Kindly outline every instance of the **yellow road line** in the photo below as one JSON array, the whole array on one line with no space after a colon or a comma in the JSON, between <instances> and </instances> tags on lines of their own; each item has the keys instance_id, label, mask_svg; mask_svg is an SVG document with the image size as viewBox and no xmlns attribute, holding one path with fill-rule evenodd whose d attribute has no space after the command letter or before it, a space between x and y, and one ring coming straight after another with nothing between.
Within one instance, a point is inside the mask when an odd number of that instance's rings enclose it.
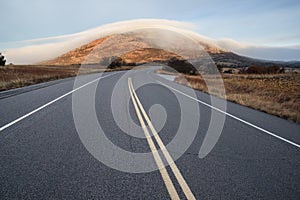
<instances>
[{"instance_id":1,"label":"yellow road line","mask_svg":"<svg viewBox=\"0 0 300 200\"><path fill-rule=\"evenodd\" d=\"M154 158L164 182L171 198L172 199L180 199L176 190L164 165L155 146L146 126L142 118L141 114L139 110L135 99L133 93L133 86L131 89L131 78L128 78L128 85L130 93L131 98L138 117L139 121L144 132Z\"/></svg>"},{"instance_id":2,"label":"yellow road line","mask_svg":"<svg viewBox=\"0 0 300 200\"><path fill-rule=\"evenodd\" d=\"M187 199L195 199L194 195L193 194L182 175L178 168L174 162L171 156L167 150L165 146L154 127L151 121L145 111L134 89L131 79L128 79L129 84L131 85L132 91L139 107L144 117L154 136L154 137L158 144L173 172Z\"/></svg>"}]
</instances>

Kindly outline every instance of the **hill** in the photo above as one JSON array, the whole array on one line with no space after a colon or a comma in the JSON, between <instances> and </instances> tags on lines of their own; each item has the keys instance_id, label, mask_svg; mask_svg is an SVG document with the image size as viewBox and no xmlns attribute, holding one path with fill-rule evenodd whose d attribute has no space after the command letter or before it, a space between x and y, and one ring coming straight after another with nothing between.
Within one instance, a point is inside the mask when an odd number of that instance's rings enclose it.
<instances>
[{"instance_id":1,"label":"hill","mask_svg":"<svg viewBox=\"0 0 300 200\"><path fill-rule=\"evenodd\" d=\"M53 59L39 63L45 65L67 65L90 64L100 64L98 63L109 64L112 60L111 55L114 55L114 52L118 52L121 50L126 51L128 46L135 47L136 50L128 52L122 55L121 56L124 63L133 63L138 65L155 61L166 63L170 58L175 57L179 58L180 56L174 54L160 49L151 48L150 42L143 38L145 33L124 33L122 34L114 34L103 37L81 46ZM201 41L197 41L210 56L218 67L235 67L262 66L271 66L275 65L281 67L300 67L300 62L288 62L268 61L251 58L239 55L233 52L222 49L208 41L203 40ZM178 44L173 44L179 47L184 44L179 42Z\"/></svg>"}]
</instances>

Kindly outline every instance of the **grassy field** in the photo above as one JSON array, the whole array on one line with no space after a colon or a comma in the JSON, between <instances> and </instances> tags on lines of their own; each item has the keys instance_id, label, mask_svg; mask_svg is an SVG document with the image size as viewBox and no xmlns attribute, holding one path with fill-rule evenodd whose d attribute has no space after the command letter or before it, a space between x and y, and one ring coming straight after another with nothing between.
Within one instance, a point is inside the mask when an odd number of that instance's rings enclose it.
<instances>
[{"instance_id":1,"label":"grassy field","mask_svg":"<svg viewBox=\"0 0 300 200\"><path fill-rule=\"evenodd\" d=\"M226 92L226 98L231 101L271 114L290 120L300 123L300 74L266 74L262 75L232 74L223 74L222 76ZM207 92L207 87L205 82L201 76L181 75L175 79L176 82L182 84L187 85L195 89ZM220 93L216 88L212 93L217 96L224 98L225 96Z\"/></svg>"},{"instance_id":2,"label":"grassy field","mask_svg":"<svg viewBox=\"0 0 300 200\"><path fill-rule=\"evenodd\" d=\"M71 77L78 75L79 66L77 65L64 66L38 65L8 65L4 67L0 67L0 91L16 88L22 87L43 82ZM96 66L92 66L80 71L80 74L85 74L107 71L126 70L131 68L129 67L122 67L115 69L102 69Z\"/></svg>"}]
</instances>

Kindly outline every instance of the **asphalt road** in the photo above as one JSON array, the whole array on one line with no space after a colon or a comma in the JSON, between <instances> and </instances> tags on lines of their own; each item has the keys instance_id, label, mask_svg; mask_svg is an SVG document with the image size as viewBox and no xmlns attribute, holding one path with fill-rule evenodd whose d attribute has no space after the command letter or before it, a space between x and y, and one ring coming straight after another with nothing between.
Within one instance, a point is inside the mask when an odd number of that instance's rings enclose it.
<instances>
[{"instance_id":1,"label":"asphalt road","mask_svg":"<svg viewBox=\"0 0 300 200\"><path fill-rule=\"evenodd\" d=\"M221 134L211 152L203 158L199 158L199 151L203 143L211 122L213 109L202 103L211 104L209 95L196 91L197 101L179 92L189 90L185 87L159 77L150 69L127 72L104 73L101 79L93 82L100 74L82 76L74 89L74 78L24 88L0 94L0 167L0 199L165 199L176 198L185 199L189 189L195 199L298 199L300 195L300 147L300 125L295 123L242 106L227 101L227 111L216 113L226 119ZM164 151L154 155L149 140L144 137L145 130L140 125L142 119L148 126L147 130L152 134L147 116L148 115L163 144L172 144L182 123L187 124L181 132L185 134L181 142L176 142ZM119 156L117 148L109 149L103 141L96 138L100 135L91 123L95 117L108 140L120 149L137 154L148 154L147 160L136 162L128 156ZM165 153L176 159L175 163L153 171L160 158L163 163L168 163ZM159 143L156 137L152 136L155 148L159 149ZM146 117L138 105L139 100L146 112ZM129 77L132 81L133 89L130 89ZM192 143L184 149L191 138ZM79 118L84 121L80 122L73 119ZM187 187L183 189L184 181ZM142 117L137 116L139 111ZM200 110L195 109L195 104ZM195 120L200 117L200 121Z\"/></svg>"}]
</instances>

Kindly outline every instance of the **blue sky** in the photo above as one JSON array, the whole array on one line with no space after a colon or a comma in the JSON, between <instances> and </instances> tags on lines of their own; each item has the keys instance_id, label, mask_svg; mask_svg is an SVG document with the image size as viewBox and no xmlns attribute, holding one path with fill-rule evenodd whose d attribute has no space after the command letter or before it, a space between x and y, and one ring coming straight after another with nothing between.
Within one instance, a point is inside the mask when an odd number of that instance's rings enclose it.
<instances>
[{"instance_id":1,"label":"blue sky","mask_svg":"<svg viewBox=\"0 0 300 200\"><path fill-rule=\"evenodd\" d=\"M106 1L96 0L28 0L7 0L1 2L1 9L0 16L1 20L0 43L0 49L5 49L19 47L23 43L14 43L18 41L57 36L75 33L100 26L104 24L120 21L143 18L147 18L166 19L192 23L195 25L194 31L202 35L217 39L229 38L239 42L273 47L300 46L300 1L294 0L253 0L247 1L241 0L237 1L229 0L212 0L208 1L198 0L153 0L149 1L135 0L110 0Z\"/></svg>"}]
</instances>

